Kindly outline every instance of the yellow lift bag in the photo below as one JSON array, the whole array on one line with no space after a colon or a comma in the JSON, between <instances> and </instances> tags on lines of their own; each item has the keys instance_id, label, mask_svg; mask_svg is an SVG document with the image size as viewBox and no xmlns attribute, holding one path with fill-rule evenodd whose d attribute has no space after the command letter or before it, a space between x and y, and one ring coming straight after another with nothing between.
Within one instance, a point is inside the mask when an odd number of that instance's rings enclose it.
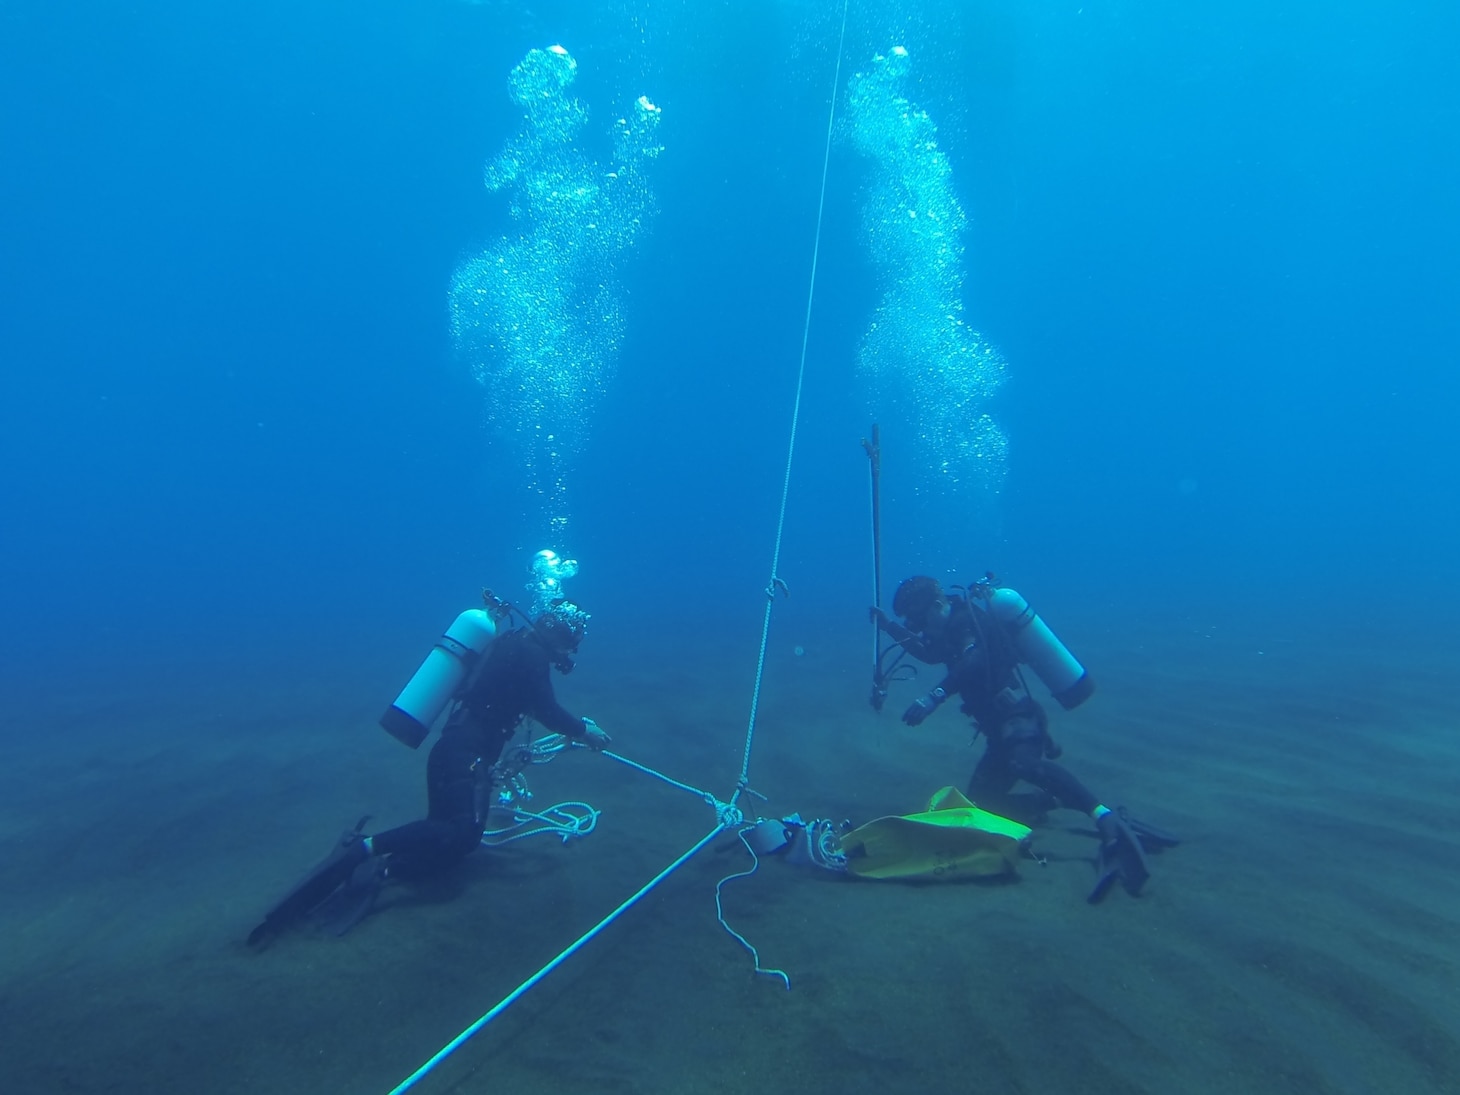
<instances>
[{"instance_id":1,"label":"yellow lift bag","mask_svg":"<svg viewBox=\"0 0 1460 1095\"><path fill-rule=\"evenodd\" d=\"M936 792L923 813L878 818L844 835L840 840L849 873L875 879L951 880L1012 875L1031 831L1027 826L978 808L951 785Z\"/></svg>"}]
</instances>

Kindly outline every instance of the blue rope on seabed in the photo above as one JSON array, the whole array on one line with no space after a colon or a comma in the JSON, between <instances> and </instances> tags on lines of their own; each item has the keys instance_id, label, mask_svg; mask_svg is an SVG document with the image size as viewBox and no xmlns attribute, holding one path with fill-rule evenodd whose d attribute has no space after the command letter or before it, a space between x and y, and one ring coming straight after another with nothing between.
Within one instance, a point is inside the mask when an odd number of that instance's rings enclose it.
<instances>
[{"instance_id":1,"label":"blue rope on seabed","mask_svg":"<svg viewBox=\"0 0 1460 1095\"><path fill-rule=\"evenodd\" d=\"M666 878L700 851L725 829L722 825L716 827L592 928L509 994L501 1001L458 1035L400 1084L391 1091L390 1095L397 1095L410 1089L428 1074L447 1057L503 1012L524 994L600 933Z\"/></svg>"}]
</instances>

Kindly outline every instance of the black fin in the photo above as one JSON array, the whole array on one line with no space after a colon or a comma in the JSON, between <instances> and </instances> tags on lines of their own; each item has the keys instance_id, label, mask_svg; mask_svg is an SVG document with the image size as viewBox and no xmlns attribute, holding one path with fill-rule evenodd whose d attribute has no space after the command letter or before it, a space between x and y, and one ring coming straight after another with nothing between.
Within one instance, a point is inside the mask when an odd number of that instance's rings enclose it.
<instances>
[{"instance_id":1,"label":"black fin","mask_svg":"<svg viewBox=\"0 0 1460 1095\"><path fill-rule=\"evenodd\" d=\"M361 818L354 829L343 834L326 857L312 869L278 902L266 914L263 920L247 937L248 944L256 945L301 920L347 882L358 865L369 861L369 853L364 846L362 832L369 815Z\"/></svg>"},{"instance_id":2,"label":"black fin","mask_svg":"<svg viewBox=\"0 0 1460 1095\"><path fill-rule=\"evenodd\" d=\"M311 913L311 919L330 934L339 937L345 935L373 911L377 897L387 878L386 865L381 859L371 858L357 865L343 885L328 897Z\"/></svg>"},{"instance_id":3,"label":"black fin","mask_svg":"<svg viewBox=\"0 0 1460 1095\"><path fill-rule=\"evenodd\" d=\"M1168 831L1151 825L1131 816L1125 808L1121 807L1118 811L1123 822L1139 839L1143 849L1148 853L1155 852L1180 845L1182 839Z\"/></svg>"},{"instance_id":4,"label":"black fin","mask_svg":"<svg viewBox=\"0 0 1460 1095\"><path fill-rule=\"evenodd\" d=\"M1098 881L1087 899L1090 904L1098 903L1108 892L1113 881L1118 877L1127 893L1137 897L1150 875L1141 841L1119 813L1107 812L1096 821L1102 839L1097 858Z\"/></svg>"}]
</instances>

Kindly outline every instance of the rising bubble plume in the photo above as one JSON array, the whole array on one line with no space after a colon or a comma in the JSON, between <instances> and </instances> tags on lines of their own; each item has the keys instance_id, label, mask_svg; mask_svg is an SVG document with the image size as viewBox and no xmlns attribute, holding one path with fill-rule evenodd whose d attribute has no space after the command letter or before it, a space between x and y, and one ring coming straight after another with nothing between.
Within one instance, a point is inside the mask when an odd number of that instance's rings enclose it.
<instances>
[{"instance_id":1,"label":"rising bubble plume","mask_svg":"<svg viewBox=\"0 0 1460 1095\"><path fill-rule=\"evenodd\" d=\"M963 317L963 233L967 220L954 188L952 166L938 144L935 122L905 94L912 59L901 45L874 57L870 66L850 77L847 93L846 130L855 149L871 162L873 171L863 209L865 237L882 293L873 320L861 343L859 361L877 416L912 423L920 463L933 477L927 485L960 494L969 489L996 491L1005 477L1007 438L985 409L1004 377L1005 361Z\"/></svg>"},{"instance_id":2,"label":"rising bubble plume","mask_svg":"<svg viewBox=\"0 0 1460 1095\"><path fill-rule=\"evenodd\" d=\"M487 419L495 434L510 446L524 472L526 489L539 500L549 534L564 533L569 516L566 480L587 439L594 412L615 367L624 326L618 265L650 218L654 200L644 169L662 150L656 139L661 110L641 95L613 125L611 152L600 162L580 144L590 116L587 108L569 92L578 66L565 48L532 49L509 77L510 96L524 111L521 130L485 168L486 188L507 195L513 230L484 252L462 263L454 274L450 294L451 330L456 351L485 390Z\"/></svg>"}]
</instances>

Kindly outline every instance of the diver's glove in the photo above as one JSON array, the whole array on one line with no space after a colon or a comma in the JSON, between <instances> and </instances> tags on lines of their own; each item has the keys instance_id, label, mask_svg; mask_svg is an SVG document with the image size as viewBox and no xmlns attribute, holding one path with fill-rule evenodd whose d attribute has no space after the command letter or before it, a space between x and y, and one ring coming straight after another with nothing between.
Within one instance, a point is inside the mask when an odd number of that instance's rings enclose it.
<instances>
[{"instance_id":1,"label":"diver's glove","mask_svg":"<svg viewBox=\"0 0 1460 1095\"><path fill-rule=\"evenodd\" d=\"M941 705L947 697L946 691L941 686L935 688L925 696L920 698L907 708L902 717L903 721L910 726L918 726Z\"/></svg>"},{"instance_id":2,"label":"diver's glove","mask_svg":"<svg viewBox=\"0 0 1460 1095\"><path fill-rule=\"evenodd\" d=\"M597 725L595 721L587 717L583 717L584 733L582 740L589 748L596 752L600 752L610 744L612 740L610 736Z\"/></svg>"}]
</instances>

